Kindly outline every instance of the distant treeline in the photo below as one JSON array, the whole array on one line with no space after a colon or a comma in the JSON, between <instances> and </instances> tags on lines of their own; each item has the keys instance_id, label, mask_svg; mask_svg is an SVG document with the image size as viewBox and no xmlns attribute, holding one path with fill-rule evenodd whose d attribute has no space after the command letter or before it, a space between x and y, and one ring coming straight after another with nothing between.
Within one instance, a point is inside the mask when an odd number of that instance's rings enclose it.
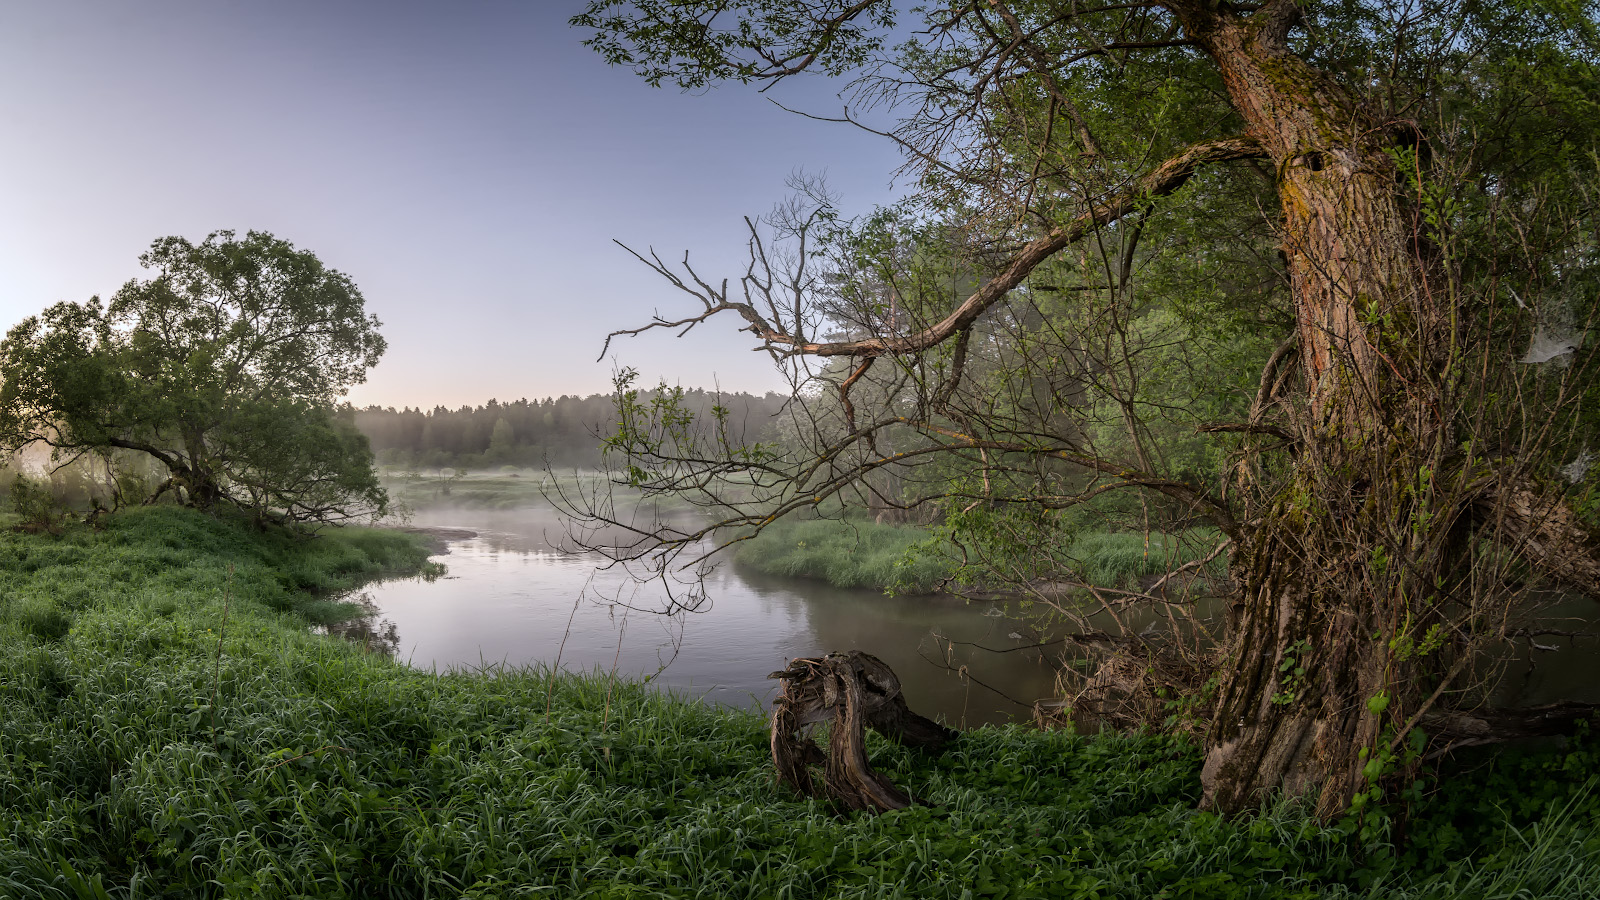
<instances>
[{"instance_id":1,"label":"distant treeline","mask_svg":"<svg viewBox=\"0 0 1600 900\"><path fill-rule=\"evenodd\" d=\"M494 399L478 407L419 409L370 406L355 412L356 425L369 439L380 464L413 468L446 467L476 468L509 465L524 466L597 467L604 434L613 429L618 418L613 394L596 394L585 397L567 396L502 403ZM787 398L782 395L720 394L697 389L684 391L684 406L708 421L712 407L719 404L729 410L730 427L746 441L767 440L776 416ZM649 393L640 398L648 403Z\"/></svg>"}]
</instances>

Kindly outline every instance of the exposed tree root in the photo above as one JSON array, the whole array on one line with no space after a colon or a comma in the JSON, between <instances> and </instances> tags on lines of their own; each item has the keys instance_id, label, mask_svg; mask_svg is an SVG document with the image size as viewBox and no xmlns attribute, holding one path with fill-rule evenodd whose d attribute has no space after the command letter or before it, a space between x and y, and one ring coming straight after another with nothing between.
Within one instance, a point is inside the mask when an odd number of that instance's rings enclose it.
<instances>
[{"instance_id":1,"label":"exposed tree root","mask_svg":"<svg viewBox=\"0 0 1600 900\"><path fill-rule=\"evenodd\" d=\"M805 795L831 797L851 809L882 811L907 808L913 800L871 766L865 750L865 728L871 728L901 744L938 751L958 733L911 711L903 699L898 678L882 660L858 650L811 659L796 658L787 669L768 676L781 681L781 694L774 703L771 737L772 756L780 779ZM831 720L830 746L826 757L807 733L809 725ZM825 765L824 790L819 790L809 768L814 765Z\"/></svg>"},{"instance_id":2,"label":"exposed tree root","mask_svg":"<svg viewBox=\"0 0 1600 900\"><path fill-rule=\"evenodd\" d=\"M1194 710L1177 708L1174 703L1184 698L1199 698L1210 669L1209 660L1195 660L1166 648L1142 641L1123 646L1109 655L1066 704L1067 716L1077 732L1092 734L1104 729L1127 731L1143 727L1173 730L1197 736L1204 731L1204 725L1192 715L1183 714Z\"/></svg>"}]
</instances>

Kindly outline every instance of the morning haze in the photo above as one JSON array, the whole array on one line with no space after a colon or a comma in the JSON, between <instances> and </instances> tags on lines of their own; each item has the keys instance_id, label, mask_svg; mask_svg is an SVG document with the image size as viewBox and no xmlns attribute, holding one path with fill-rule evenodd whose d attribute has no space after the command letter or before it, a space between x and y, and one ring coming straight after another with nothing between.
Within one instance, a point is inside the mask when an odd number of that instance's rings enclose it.
<instances>
[{"instance_id":1,"label":"morning haze","mask_svg":"<svg viewBox=\"0 0 1600 900\"><path fill-rule=\"evenodd\" d=\"M14 138L0 146L0 330L52 303L110 294L142 271L135 260L156 237L172 234L198 239L220 228L265 230L309 250L356 281L383 326L389 352L349 398L358 405L460 406L500 398L588 394L608 389L614 363L687 385L762 392L782 386L765 355L749 353L730 323L714 322L682 341L656 336L612 344L612 359L596 362L608 329L642 324L655 309L676 309L682 298L611 241L656 247L671 259L689 249L713 273L736 275L743 248L743 215L761 215L787 194L786 179L797 170L824 172L849 209L884 201L898 157L887 143L844 126L827 127L784 112L753 91L721 90L694 95L649 87L627 71L609 68L566 23L582 3L163 3L8 3L0 14L0 114ZM768 96L822 115L837 112L836 84L798 79Z\"/></svg>"}]
</instances>

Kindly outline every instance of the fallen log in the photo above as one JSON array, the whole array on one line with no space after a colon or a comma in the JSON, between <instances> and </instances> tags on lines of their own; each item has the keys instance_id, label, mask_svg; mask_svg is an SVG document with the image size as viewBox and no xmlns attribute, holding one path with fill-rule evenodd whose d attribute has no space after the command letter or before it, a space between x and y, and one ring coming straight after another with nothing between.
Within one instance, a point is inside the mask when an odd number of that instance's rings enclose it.
<instances>
[{"instance_id":1,"label":"fallen log","mask_svg":"<svg viewBox=\"0 0 1600 900\"><path fill-rule=\"evenodd\" d=\"M856 650L814 658L794 658L787 669L767 676L780 681L780 694L774 702L771 736L772 755L780 780L804 795L832 797L849 809L883 811L907 808L913 800L871 766L865 748L865 728L870 728L901 744L938 751L958 733L911 711L902 696L899 680L888 666L875 657ZM826 757L809 735L811 725L831 721L829 749ZM810 769L815 765L824 765L823 785L820 791Z\"/></svg>"}]
</instances>

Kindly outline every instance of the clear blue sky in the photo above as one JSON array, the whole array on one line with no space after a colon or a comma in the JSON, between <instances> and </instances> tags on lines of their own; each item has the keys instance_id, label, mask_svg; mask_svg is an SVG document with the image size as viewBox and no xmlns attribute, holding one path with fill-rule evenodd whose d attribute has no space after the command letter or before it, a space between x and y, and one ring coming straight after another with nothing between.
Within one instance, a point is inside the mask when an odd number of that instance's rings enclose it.
<instances>
[{"instance_id":1,"label":"clear blue sky","mask_svg":"<svg viewBox=\"0 0 1600 900\"><path fill-rule=\"evenodd\" d=\"M582 0L426 3L211 0L6 0L0 17L0 329L55 302L110 294L141 271L136 258L157 236L176 234L198 239L219 228L270 230L353 277L384 326L389 354L350 398L358 404L446 406L607 390L614 361L595 361L608 329L643 324L653 310L682 311L686 300L610 242L614 238L676 258L689 249L711 274L736 276L743 248L743 215L760 215L786 195L785 179L796 170L823 171L848 210L860 212L889 199L897 153L880 137L784 113L750 88L733 85L694 95L649 88L627 71L608 68L566 24ZM731 318L680 341L664 333L613 343L615 362L688 386L766 391L782 384ZM788 105L836 115L840 85L806 78L772 92Z\"/></svg>"}]
</instances>

